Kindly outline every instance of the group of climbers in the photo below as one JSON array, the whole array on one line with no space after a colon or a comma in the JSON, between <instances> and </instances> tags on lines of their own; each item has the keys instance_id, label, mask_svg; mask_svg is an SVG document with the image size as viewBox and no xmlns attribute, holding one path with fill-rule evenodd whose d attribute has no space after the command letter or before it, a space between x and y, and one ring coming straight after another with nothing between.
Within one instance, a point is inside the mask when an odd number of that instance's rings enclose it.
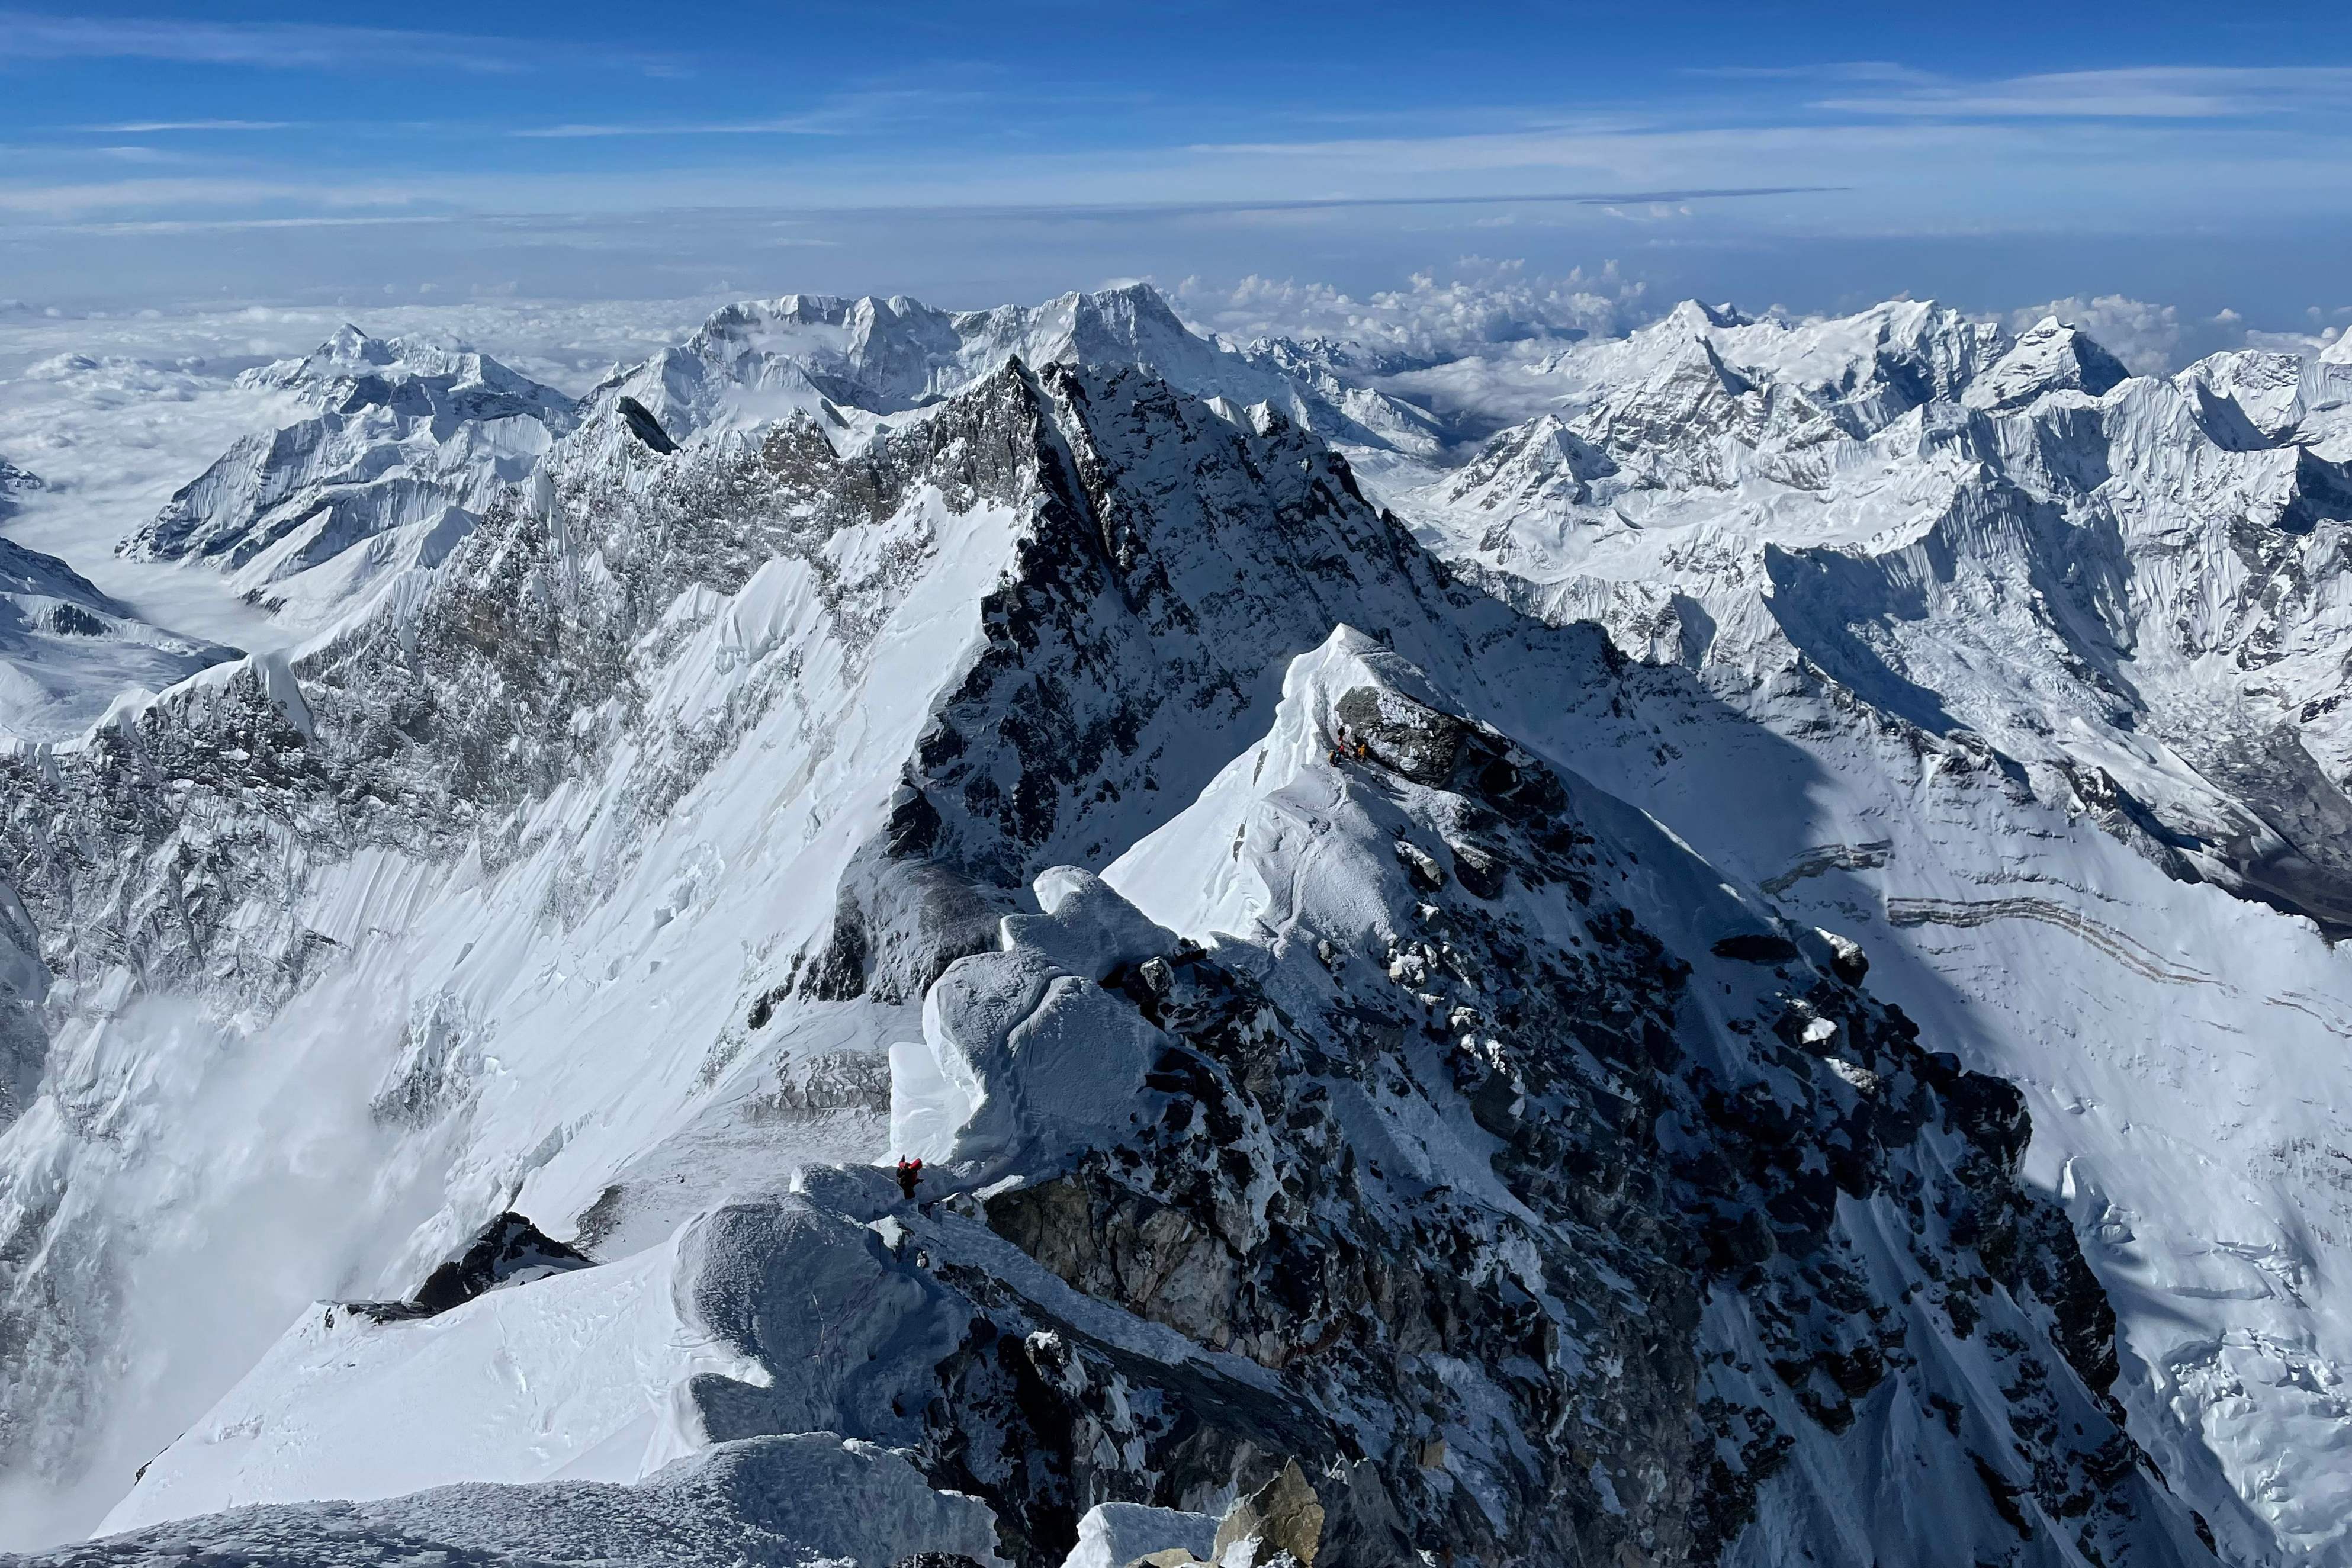
<instances>
[{"instance_id":1,"label":"group of climbers","mask_svg":"<svg viewBox=\"0 0 2352 1568\"><path fill-rule=\"evenodd\" d=\"M1350 756L1359 761L1370 760L1368 746L1360 736L1351 738L1343 724L1335 728L1335 742L1328 751L1328 761L1335 767Z\"/></svg>"}]
</instances>

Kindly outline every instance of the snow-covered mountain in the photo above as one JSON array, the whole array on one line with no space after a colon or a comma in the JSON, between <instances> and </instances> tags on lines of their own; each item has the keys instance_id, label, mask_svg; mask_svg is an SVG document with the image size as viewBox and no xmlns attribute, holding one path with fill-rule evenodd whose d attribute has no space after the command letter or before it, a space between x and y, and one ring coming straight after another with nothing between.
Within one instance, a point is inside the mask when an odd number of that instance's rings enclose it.
<instances>
[{"instance_id":1,"label":"snow-covered mountain","mask_svg":"<svg viewBox=\"0 0 2352 1568\"><path fill-rule=\"evenodd\" d=\"M1999 353L1950 313L1905 306L1826 325L1731 324L1687 307L1581 366L1562 355L1549 368L1566 408L1500 432L1466 465L1394 498L1444 552L1486 570L1520 603L1609 623L1632 652L1738 666L1766 648L1790 647L1879 710L1938 734L1967 731L2024 764L2066 775L2058 788L2105 802L2157 859L2336 925L2352 910L2352 804L2336 783L2352 771L2337 711L2344 523L2352 518L2352 376L2274 355L2220 355L2168 381L2132 377L2079 331L2047 320Z\"/></svg>"},{"instance_id":2,"label":"snow-covered mountain","mask_svg":"<svg viewBox=\"0 0 2352 1568\"><path fill-rule=\"evenodd\" d=\"M2352 1491L2335 1475L2352 1330L2330 1282L2352 1215L2342 1163L2352 984L2326 940L2343 905L2333 680L2345 376L2328 360L2242 354L2144 379L2061 321L2011 337L1929 304L1799 323L1701 307L1524 365L1402 366L1324 345L1213 343L1135 288L982 313L800 297L735 308L569 410L495 365L348 335L255 377L320 409L192 484L140 546L270 571L289 510L396 476L462 500L466 527L283 599L307 630L292 655L222 659L72 741L0 753L0 1465L51 1536L103 1524L110 1561L166 1561L193 1542L274 1563L439 1552L457 1561L1118 1563L1253 1537L1303 1562L2256 1563L2352 1562ZM896 1155L927 1162L911 1204L893 1185Z\"/></svg>"},{"instance_id":3,"label":"snow-covered mountain","mask_svg":"<svg viewBox=\"0 0 2352 1568\"><path fill-rule=\"evenodd\" d=\"M0 520L4 520L15 510L20 496L43 488L43 482L38 476L4 459L0 459Z\"/></svg>"},{"instance_id":4,"label":"snow-covered mountain","mask_svg":"<svg viewBox=\"0 0 2352 1568\"><path fill-rule=\"evenodd\" d=\"M1742 324L1688 306L1646 331L1528 367L1522 386L1560 385L1558 409L1500 433L1466 464L1391 493L1424 536L1498 594L1552 620L1595 618L1633 656L1687 670L1717 701L1793 745L1741 772L1688 765L1684 742L1604 774L1717 858L1822 921L1859 916L1916 960L1895 995L1981 1042L1969 1059L2028 1083L2043 1179L2069 1197L2145 1367L2146 1430L2184 1427L2167 1471L2217 1521L2231 1561L2345 1560L2349 1499L2315 1466L2352 1414L2336 1394L2351 1346L2340 1302L2316 1282L2349 1211L2336 1177L2298 1175L2307 1153L2347 1148L2338 1090L2280 1094L2279 1082L2337 1079L2347 1023L2340 963L2303 920L2265 919L2193 887L2200 882L2341 929L2347 768L2335 715L2341 686L2345 373L2326 362L2254 353L2218 355L2170 379L2126 378L2078 331L2045 321L2013 344L1989 337L1943 363L1979 368L1937 385L1857 352L1901 306L1836 322ZM1826 405L1824 381L1888 416L1847 423L1781 416ZM1805 842L1757 831L1759 820L1811 821ZM2187 1159L2215 1177L2185 1192L2168 1168ZM2215 1076L2231 1087L2182 1100L2179 1087Z\"/></svg>"},{"instance_id":5,"label":"snow-covered mountain","mask_svg":"<svg viewBox=\"0 0 2352 1568\"><path fill-rule=\"evenodd\" d=\"M573 421L571 400L480 353L373 337L346 325L310 354L244 372L241 388L287 395L316 413L274 430L247 436L183 489L123 548L145 558L204 563L228 573L241 592L291 621L323 625L410 570L432 568L472 526L490 494L528 476L535 461Z\"/></svg>"},{"instance_id":6,"label":"snow-covered mountain","mask_svg":"<svg viewBox=\"0 0 2352 1568\"><path fill-rule=\"evenodd\" d=\"M1017 358L1027 363L1138 364L1198 396L1223 398L1237 407L1269 403L1295 421L1334 437L1431 454L1444 443L1432 420L1419 409L1369 388L1349 387L1271 344L1245 353L1192 333L1151 287L1137 285L1094 292L1072 292L1040 305L949 313L901 297L845 299L800 295L733 305L716 313L688 342L608 378L587 399L593 407L614 406L625 396L649 413L669 438L682 440L705 432L753 430L793 414L814 415L839 427L869 428L856 415L888 416L938 402Z\"/></svg>"}]
</instances>

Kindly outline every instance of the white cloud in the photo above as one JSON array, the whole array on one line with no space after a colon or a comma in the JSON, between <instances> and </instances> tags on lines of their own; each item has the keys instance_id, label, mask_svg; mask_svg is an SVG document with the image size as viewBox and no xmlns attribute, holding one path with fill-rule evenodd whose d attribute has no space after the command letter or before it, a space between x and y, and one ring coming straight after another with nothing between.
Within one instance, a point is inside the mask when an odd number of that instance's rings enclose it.
<instances>
[{"instance_id":1,"label":"white cloud","mask_svg":"<svg viewBox=\"0 0 2352 1568\"><path fill-rule=\"evenodd\" d=\"M2352 96L2352 68L2327 67L2187 68L2118 68L2027 75L1975 84L1915 76L1896 82L1892 91L1818 100L1815 108L1871 114L1979 119L2092 118L2191 120L2282 113L2299 109L2339 110Z\"/></svg>"},{"instance_id":2,"label":"white cloud","mask_svg":"<svg viewBox=\"0 0 2352 1568\"><path fill-rule=\"evenodd\" d=\"M2175 368L2175 357L2183 343L2184 333L2178 309L2113 294L2086 300L2076 296L2011 311L2009 324L2012 331L2022 330L2048 315L2081 328L2136 373L2146 374L2166 374Z\"/></svg>"},{"instance_id":3,"label":"white cloud","mask_svg":"<svg viewBox=\"0 0 2352 1568\"><path fill-rule=\"evenodd\" d=\"M1443 281L1434 271L1416 272L1402 289L1372 292L1360 299L1327 284L1251 276L1229 289L1187 279L1172 291L1175 303L1197 324L1241 342L1262 336L1332 339L1423 361L1470 356L1496 346L1578 334L1605 334L1625 330L1643 292L1642 284L1625 279L1613 261L1590 273L1580 268L1553 278L1529 273L1524 261L1465 258Z\"/></svg>"},{"instance_id":4,"label":"white cloud","mask_svg":"<svg viewBox=\"0 0 2352 1568\"><path fill-rule=\"evenodd\" d=\"M76 126L68 129L89 132L123 134L139 134L182 132L263 132L295 128L303 122L285 121L225 120L143 121Z\"/></svg>"},{"instance_id":5,"label":"white cloud","mask_svg":"<svg viewBox=\"0 0 2352 1568\"><path fill-rule=\"evenodd\" d=\"M0 10L0 59L142 58L186 64L305 69L350 66L424 68L480 73L517 73L553 60L575 65L594 60L642 69L665 63L666 57L548 40L325 24L214 21L182 17L81 17Z\"/></svg>"}]
</instances>

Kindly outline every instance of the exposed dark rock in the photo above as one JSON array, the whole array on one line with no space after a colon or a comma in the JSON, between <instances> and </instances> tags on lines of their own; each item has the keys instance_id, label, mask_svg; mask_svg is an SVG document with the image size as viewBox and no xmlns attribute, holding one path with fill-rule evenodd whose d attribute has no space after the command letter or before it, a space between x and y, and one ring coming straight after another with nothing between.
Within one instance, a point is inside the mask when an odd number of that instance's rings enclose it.
<instances>
[{"instance_id":1,"label":"exposed dark rock","mask_svg":"<svg viewBox=\"0 0 2352 1568\"><path fill-rule=\"evenodd\" d=\"M577 1249L546 1236L524 1216L510 1211L499 1215L481 1230L461 1253L436 1267L407 1302L352 1302L346 1309L379 1320L436 1316L496 1288L594 1265L594 1260Z\"/></svg>"},{"instance_id":2,"label":"exposed dark rock","mask_svg":"<svg viewBox=\"0 0 2352 1568\"><path fill-rule=\"evenodd\" d=\"M678 451L677 444L663 428L654 415L633 397L623 395L616 400L615 410L634 437L656 453L667 455Z\"/></svg>"},{"instance_id":3,"label":"exposed dark rock","mask_svg":"<svg viewBox=\"0 0 2352 1568\"><path fill-rule=\"evenodd\" d=\"M1500 856L1484 848L1465 843L1448 841L1448 847L1453 860L1454 875L1465 890L1479 898L1491 900L1500 897L1506 885L1507 865Z\"/></svg>"},{"instance_id":4,"label":"exposed dark rock","mask_svg":"<svg viewBox=\"0 0 2352 1568\"><path fill-rule=\"evenodd\" d=\"M1755 964L1776 964L1792 962L1801 956L1796 943L1778 933L1735 933L1718 939L1712 944L1711 951L1716 956Z\"/></svg>"},{"instance_id":5,"label":"exposed dark rock","mask_svg":"<svg viewBox=\"0 0 2352 1568\"><path fill-rule=\"evenodd\" d=\"M1313 1568L1323 1532L1325 1510L1295 1458L1286 1461L1279 1474L1255 1492L1238 1501L1221 1521L1212 1550L1211 1562L1223 1563L1230 1549L1248 1541L1257 1543L1252 1562L1266 1563L1286 1553L1302 1568Z\"/></svg>"}]
</instances>

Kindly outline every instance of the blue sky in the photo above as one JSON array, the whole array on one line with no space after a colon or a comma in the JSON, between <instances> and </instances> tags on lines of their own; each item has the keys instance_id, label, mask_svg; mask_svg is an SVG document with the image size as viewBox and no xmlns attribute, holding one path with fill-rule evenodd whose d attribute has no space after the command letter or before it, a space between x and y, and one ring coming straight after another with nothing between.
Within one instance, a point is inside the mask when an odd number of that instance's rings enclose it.
<instances>
[{"instance_id":1,"label":"blue sky","mask_svg":"<svg viewBox=\"0 0 2352 1568\"><path fill-rule=\"evenodd\" d=\"M1820 310L1909 291L1989 310L2038 299L2120 292L2287 329L2352 301L2352 47L2336 6L2150 4L1470 5L1003 3L976 5L524 4L464 6L422 0L363 26L313 4L187 4L0 10L0 297L74 305L510 292L551 298L874 288L969 305L1128 277L1300 277L1367 290L1468 256L1518 258L1551 276L1611 262L1654 289Z\"/></svg>"}]
</instances>

